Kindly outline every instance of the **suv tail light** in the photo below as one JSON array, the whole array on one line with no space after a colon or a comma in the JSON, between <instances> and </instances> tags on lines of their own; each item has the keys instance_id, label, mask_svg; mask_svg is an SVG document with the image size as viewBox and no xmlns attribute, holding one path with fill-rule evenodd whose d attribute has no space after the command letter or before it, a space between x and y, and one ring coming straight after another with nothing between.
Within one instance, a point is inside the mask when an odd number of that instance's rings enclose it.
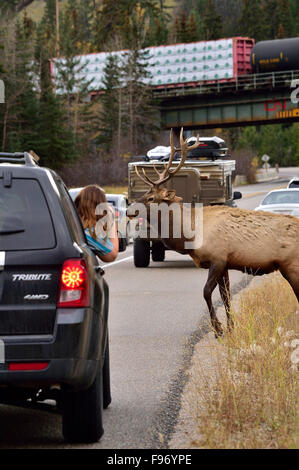
<instances>
[{"instance_id":1,"label":"suv tail light","mask_svg":"<svg viewBox=\"0 0 299 470\"><path fill-rule=\"evenodd\" d=\"M89 307L89 282L87 265L85 260L79 259L71 259L65 261L62 268L59 293L58 304L58 308L73 307Z\"/></svg>"}]
</instances>

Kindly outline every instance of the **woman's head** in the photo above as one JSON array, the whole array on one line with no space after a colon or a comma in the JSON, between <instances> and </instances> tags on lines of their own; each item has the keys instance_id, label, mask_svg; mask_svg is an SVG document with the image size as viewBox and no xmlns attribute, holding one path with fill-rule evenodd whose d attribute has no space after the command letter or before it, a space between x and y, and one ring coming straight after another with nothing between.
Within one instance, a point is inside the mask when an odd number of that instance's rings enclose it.
<instances>
[{"instance_id":1,"label":"woman's head","mask_svg":"<svg viewBox=\"0 0 299 470\"><path fill-rule=\"evenodd\" d=\"M106 196L104 190L100 187L96 185L89 185L82 189L75 199L75 205L82 222L84 229L89 229L90 233L94 234L94 229L96 224L100 217L96 215L96 209L99 204L103 203L107 203Z\"/></svg>"}]
</instances>

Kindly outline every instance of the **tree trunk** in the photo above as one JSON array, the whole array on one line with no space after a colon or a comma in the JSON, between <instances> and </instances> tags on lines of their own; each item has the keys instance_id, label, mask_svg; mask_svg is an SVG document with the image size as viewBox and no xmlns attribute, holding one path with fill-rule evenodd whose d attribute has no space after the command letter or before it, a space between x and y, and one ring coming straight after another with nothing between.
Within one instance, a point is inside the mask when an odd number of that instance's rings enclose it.
<instances>
[{"instance_id":1,"label":"tree trunk","mask_svg":"<svg viewBox=\"0 0 299 470\"><path fill-rule=\"evenodd\" d=\"M8 111L8 106L6 106L3 120L2 140L2 152L4 152L6 146L7 130L7 125L9 110Z\"/></svg>"}]
</instances>

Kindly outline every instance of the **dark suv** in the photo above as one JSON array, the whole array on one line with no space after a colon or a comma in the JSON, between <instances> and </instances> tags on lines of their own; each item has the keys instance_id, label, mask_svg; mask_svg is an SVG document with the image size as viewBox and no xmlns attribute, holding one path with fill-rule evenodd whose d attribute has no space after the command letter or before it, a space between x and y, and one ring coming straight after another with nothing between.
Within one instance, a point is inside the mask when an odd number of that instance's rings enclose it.
<instances>
[{"instance_id":1,"label":"dark suv","mask_svg":"<svg viewBox=\"0 0 299 470\"><path fill-rule=\"evenodd\" d=\"M57 411L62 413L63 435L69 442L95 442L103 435L102 410L110 405L109 348L107 324L108 310L108 287L103 278L103 272L92 249L88 246L80 220L65 185L57 174L51 170L39 167L31 154L2 154L0 156L0 343L0 402L24 406L37 406L50 400L55 400Z\"/></svg>"}]
</instances>

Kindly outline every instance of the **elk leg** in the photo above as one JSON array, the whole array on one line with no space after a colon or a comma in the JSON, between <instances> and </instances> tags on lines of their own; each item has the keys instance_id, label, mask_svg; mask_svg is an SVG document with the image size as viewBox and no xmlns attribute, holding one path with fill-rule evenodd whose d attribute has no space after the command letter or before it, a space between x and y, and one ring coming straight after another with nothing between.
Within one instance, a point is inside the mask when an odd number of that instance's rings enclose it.
<instances>
[{"instance_id":1,"label":"elk leg","mask_svg":"<svg viewBox=\"0 0 299 470\"><path fill-rule=\"evenodd\" d=\"M221 324L218 319L214 308L212 302L212 294L217 285L219 278L223 276L223 267L212 265L209 270L208 280L204 288L204 298L207 304L209 311L211 319L212 326L215 331L216 338L224 333Z\"/></svg>"},{"instance_id":2,"label":"elk leg","mask_svg":"<svg viewBox=\"0 0 299 470\"><path fill-rule=\"evenodd\" d=\"M227 268L224 272L222 277L220 277L218 282L220 294L224 305L227 317L227 322L228 330L232 332L234 325L230 310L231 306L230 286L229 275Z\"/></svg>"},{"instance_id":3,"label":"elk leg","mask_svg":"<svg viewBox=\"0 0 299 470\"><path fill-rule=\"evenodd\" d=\"M281 273L283 276L288 282L292 288L297 298L297 299L299 303L299 284L298 275L296 272L296 270L292 270L292 272L289 268L288 270L281 271Z\"/></svg>"}]
</instances>

